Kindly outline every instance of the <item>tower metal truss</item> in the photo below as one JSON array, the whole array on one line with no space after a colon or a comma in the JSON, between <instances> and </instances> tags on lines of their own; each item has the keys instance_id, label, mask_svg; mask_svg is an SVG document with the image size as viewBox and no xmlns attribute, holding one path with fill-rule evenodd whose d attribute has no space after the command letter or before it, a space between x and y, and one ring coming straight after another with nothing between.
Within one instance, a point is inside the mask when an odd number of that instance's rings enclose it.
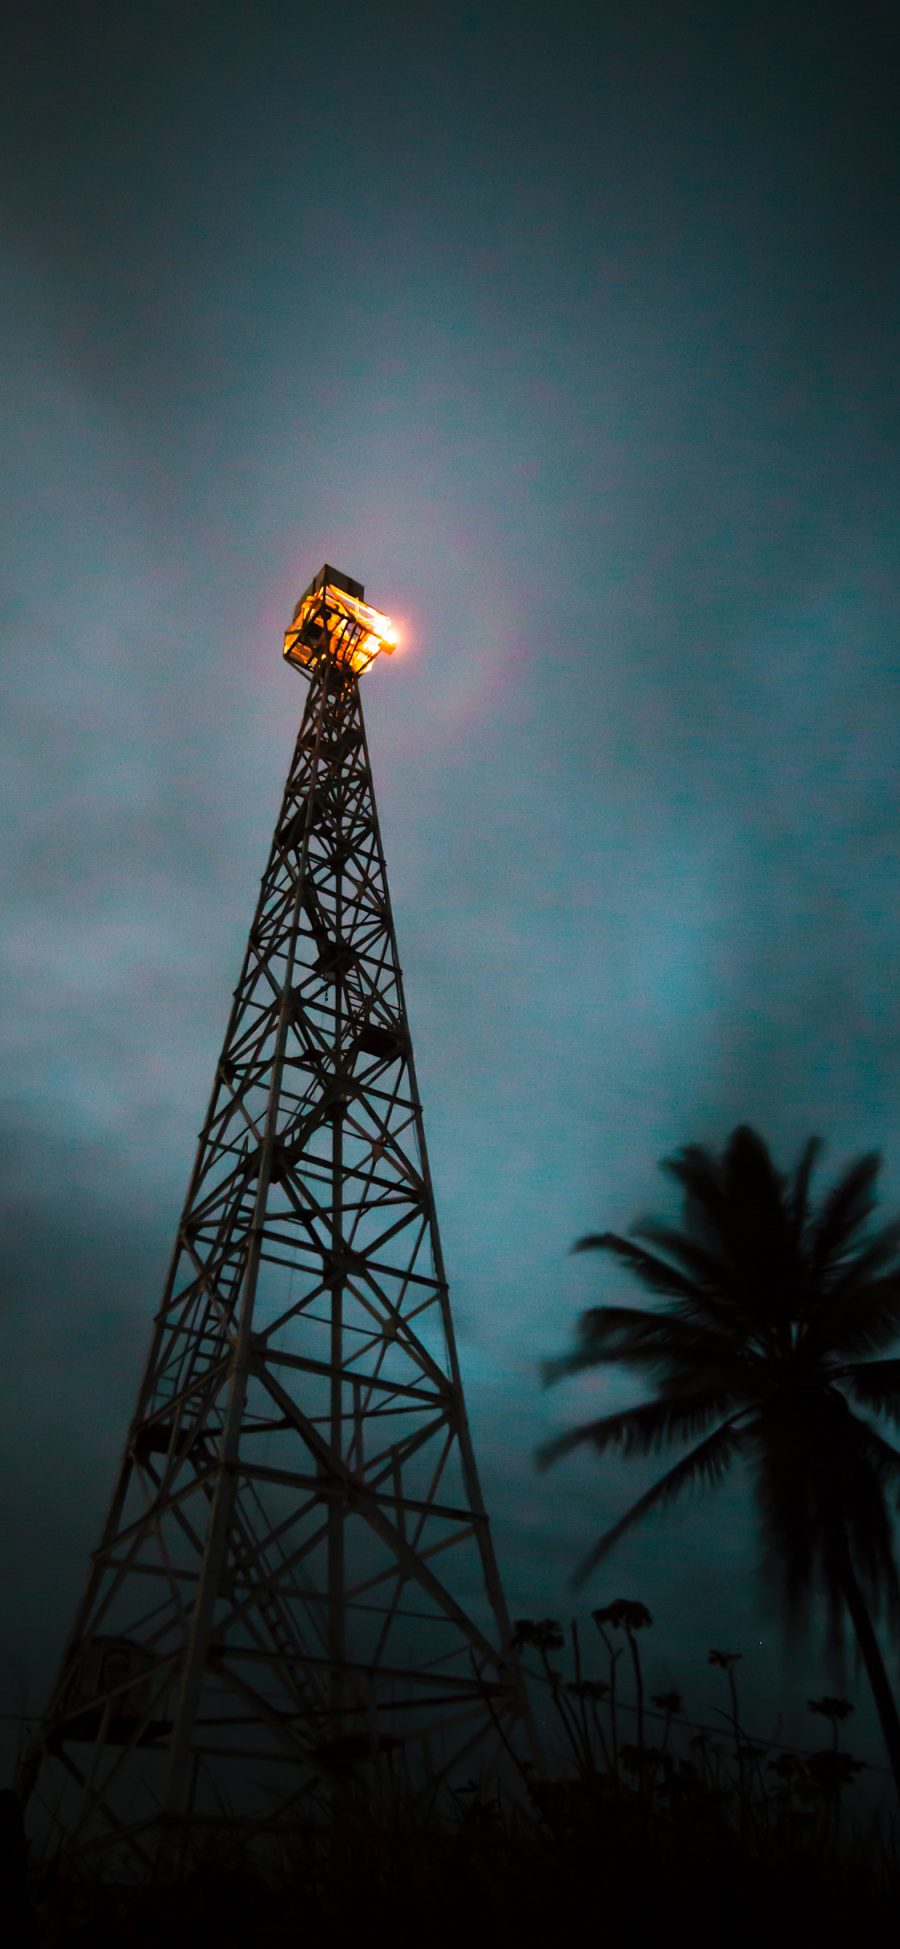
<instances>
[{"instance_id":1,"label":"tower metal truss","mask_svg":"<svg viewBox=\"0 0 900 1949\"><path fill-rule=\"evenodd\" d=\"M152 1876L168 1843L229 1821L247 1837L291 1829L323 1782L424 1763L432 1779L490 1759L528 1717L466 1419L359 691L359 672L393 641L386 619L365 607L362 586L326 566L299 603L284 652L309 678L308 694L113 1501L29 1770L42 1808L64 1846L110 1878Z\"/></svg>"}]
</instances>

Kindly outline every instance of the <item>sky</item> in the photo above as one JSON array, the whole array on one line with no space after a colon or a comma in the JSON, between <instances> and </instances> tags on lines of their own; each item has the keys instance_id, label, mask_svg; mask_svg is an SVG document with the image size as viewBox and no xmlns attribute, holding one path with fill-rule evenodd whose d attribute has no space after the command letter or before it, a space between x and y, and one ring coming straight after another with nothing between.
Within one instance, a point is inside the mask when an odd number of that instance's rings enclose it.
<instances>
[{"instance_id":1,"label":"sky","mask_svg":"<svg viewBox=\"0 0 900 1949\"><path fill-rule=\"evenodd\" d=\"M34 4L13 27L0 83L2 788L4 1053L3 1580L0 1692L40 1704L110 1493L304 697L279 648L297 594L328 559L401 622L405 650L365 678L364 703L469 1412L512 1614L563 1616L629 1594L653 1610L655 1674L705 1704L707 1641L741 1650L758 1713L790 1715L816 1682L816 1655L791 1666L754 1578L753 1516L738 1486L635 1533L576 1601L566 1583L579 1555L645 1482L633 1465L584 1455L537 1476L534 1448L549 1432L621 1398L601 1376L543 1392L538 1362L566 1346L581 1307L621 1293L596 1259L568 1256L574 1239L668 1205L656 1160L687 1140L720 1144L737 1121L758 1123L785 1165L814 1130L833 1170L862 1148L883 1150L885 1201L900 1204L900 852L897 839L898 627L898 52L895 9L866 3L513 5L197 3L53 6Z\"/></svg>"}]
</instances>

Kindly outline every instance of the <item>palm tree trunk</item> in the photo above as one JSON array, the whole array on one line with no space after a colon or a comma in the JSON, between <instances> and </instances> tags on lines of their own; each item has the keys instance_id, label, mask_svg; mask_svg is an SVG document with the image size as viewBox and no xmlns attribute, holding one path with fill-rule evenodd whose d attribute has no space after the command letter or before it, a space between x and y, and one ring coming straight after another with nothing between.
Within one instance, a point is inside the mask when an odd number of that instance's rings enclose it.
<instances>
[{"instance_id":1,"label":"palm tree trunk","mask_svg":"<svg viewBox=\"0 0 900 1949\"><path fill-rule=\"evenodd\" d=\"M872 1691L897 1789L900 1797L900 1717L868 1606L855 1573L846 1536L842 1528L836 1541L836 1560L842 1593L852 1620Z\"/></svg>"}]
</instances>

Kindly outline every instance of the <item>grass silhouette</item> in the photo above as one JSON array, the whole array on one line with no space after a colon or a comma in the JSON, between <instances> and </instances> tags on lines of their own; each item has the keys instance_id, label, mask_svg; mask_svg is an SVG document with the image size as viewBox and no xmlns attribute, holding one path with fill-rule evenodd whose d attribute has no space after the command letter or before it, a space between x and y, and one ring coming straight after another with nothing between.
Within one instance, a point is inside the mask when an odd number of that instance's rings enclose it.
<instances>
[{"instance_id":1,"label":"grass silhouette","mask_svg":"<svg viewBox=\"0 0 900 1949\"><path fill-rule=\"evenodd\" d=\"M6 1878L6 1939L25 1948L162 1949L300 1944L310 1935L458 1948L465 1935L496 1944L543 1944L573 1927L592 1928L626 1945L689 1932L692 1943L753 1941L772 1926L826 1943L892 1925L900 1895L900 1867L892 1827L857 1803L862 1764L842 1743L853 1704L827 1695L809 1702L811 1720L828 1724L827 1745L800 1751L754 1736L742 1724L735 1653L713 1649L707 1657L726 1679L720 1729L687 1718L682 1694L672 1689L646 1698L639 1637L653 1624L648 1610L634 1600L617 1599L593 1612L586 1631L550 1618L517 1621L516 1636L539 1707L542 1700L556 1727L543 1777L517 1753L501 1786L476 1776L424 1798L400 1770L391 1793L371 1794L362 1769L337 1810L323 1797L319 1813L283 1842L279 1862L263 1877L247 1854L240 1825L223 1822L177 1886L126 1891L97 1888L63 1863L31 1866L28 1899L15 1906L12 1875ZM607 1676L594 1675L588 1646L596 1648ZM20 1891L26 1884L24 1858L17 1855Z\"/></svg>"}]
</instances>

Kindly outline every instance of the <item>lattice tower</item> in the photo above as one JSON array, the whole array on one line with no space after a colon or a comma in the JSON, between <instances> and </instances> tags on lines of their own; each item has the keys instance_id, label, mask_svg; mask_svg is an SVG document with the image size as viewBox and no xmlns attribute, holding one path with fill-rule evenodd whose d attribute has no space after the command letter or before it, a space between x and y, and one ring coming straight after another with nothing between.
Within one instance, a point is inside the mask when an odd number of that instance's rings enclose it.
<instances>
[{"instance_id":1,"label":"lattice tower","mask_svg":"<svg viewBox=\"0 0 900 1949\"><path fill-rule=\"evenodd\" d=\"M446 1775L488 1764L528 1720L465 1412L363 718L358 677L377 652L393 647L387 620L365 607L362 586L326 566L299 602L285 654L310 680L307 699L194 1164L152 1346L106 1524L27 1777L56 1839L104 1877L151 1877L171 1851L226 1823L248 1841L293 1829L322 1791L353 1772Z\"/></svg>"}]
</instances>

